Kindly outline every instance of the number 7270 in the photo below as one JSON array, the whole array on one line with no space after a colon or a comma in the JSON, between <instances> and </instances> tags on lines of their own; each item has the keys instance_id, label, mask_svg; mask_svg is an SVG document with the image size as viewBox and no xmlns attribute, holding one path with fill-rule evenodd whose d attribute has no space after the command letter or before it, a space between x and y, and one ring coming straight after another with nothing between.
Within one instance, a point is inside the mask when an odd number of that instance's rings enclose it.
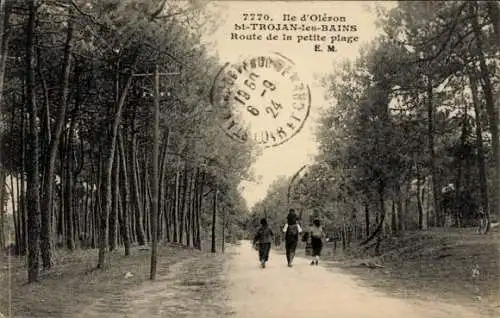
<instances>
[{"instance_id":1,"label":"number 7270","mask_svg":"<svg viewBox=\"0 0 500 318\"><path fill-rule=\"evenodd\" d=\"M266 14L256 13L243 13L243 21L268 21L270 20L270 16Z\"/></svg>"}]
</instances>

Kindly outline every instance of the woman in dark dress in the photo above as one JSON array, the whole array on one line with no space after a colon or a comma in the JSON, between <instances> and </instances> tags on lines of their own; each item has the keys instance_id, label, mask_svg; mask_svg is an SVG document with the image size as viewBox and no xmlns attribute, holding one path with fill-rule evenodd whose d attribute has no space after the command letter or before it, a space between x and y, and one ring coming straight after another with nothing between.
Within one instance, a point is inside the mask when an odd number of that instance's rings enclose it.
<instances>
[{"instance_id":1,"label":"woman in dark dress","mask_svg":"<svg viewBox=\"0 0 500 318\"><path fill-rule=\"evenodd\" d=\"M283 228L283 232L285 233L285 242L286 256L288 267L292 267L293 261L299 238L299 234L302 232L302 228L300 226L297 222L297 216L294 209L290 209L287 218L287 222Z\"/></svg>"},{"instance_id":2,"label":"woman in dark dress","mask_svg":"<svg viewBox=\"0 0 500 318\"><path fill-rule=\"evenodd\" d=\"M315 219L313 222L313 226L311 228L310 233L312 252L313 260L311 261L311 265L318 265L323 245L323 239L325 235L319 219Z\"/></svg>"}]
</instances>

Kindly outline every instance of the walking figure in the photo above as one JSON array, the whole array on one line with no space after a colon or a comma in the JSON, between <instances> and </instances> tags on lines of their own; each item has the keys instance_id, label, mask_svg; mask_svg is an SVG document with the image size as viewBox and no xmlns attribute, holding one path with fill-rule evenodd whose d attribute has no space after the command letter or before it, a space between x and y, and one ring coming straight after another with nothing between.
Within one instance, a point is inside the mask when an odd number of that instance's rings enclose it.
<instances>
[{"instance_id":1,"label":"walking figure","mask_svg":"<svg viewBox=\"0 0 500 318\"><path fill-rule=\"evenodd\" d=\"M311 261L311 265L318 265L321 252L323 245L323 239L325 235L323 228L319 219L315 219L313 222L313 226L311 227L310 234L311 243L313 260Z\"/></svg>"},{"instance_id":2,"label":"walking figure","mask_svg":"<svg viewBox=\"0 0 500 318\"><path fill-rule=\"evenodd\" d=\"M290 209L287 218L287 222L282 230L285 234L285 243L286 255L288 267L292 267L292 265L299 238L299 234L303 230L297 222L297 216L294 209Z\"/></svg>"},{"instance_id":3,"label":"walking figure","mask_svg":"<svg viewBox=\"0 0 500 318\"><path fill-rule=\"evenodd\" d=\"M274 235L272 231L269 227L266 219L264 217L260 222L261 226L258 230L254 238L253 243L254 247L257 247L259 254L259 260L262 268L265 268L267 262L269 258L269 254L272 240Z\"/></svg>"}]
</instances>

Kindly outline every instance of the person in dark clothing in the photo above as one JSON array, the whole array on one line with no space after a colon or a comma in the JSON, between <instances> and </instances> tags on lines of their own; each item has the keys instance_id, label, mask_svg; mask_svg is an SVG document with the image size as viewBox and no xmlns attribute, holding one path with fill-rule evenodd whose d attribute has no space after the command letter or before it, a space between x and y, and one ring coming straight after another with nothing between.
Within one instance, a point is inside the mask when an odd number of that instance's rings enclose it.
<instances>
[{"instance_id":1,"label":"person in dark clothing","mask_svg":"<svg viewBox=\"0 0 500 318\"><path fill-rule=\"evenodd\" d=\"M272 240L274 235L272 231L269 227L266 219L264 217L260 222L261 226L258 230L255 236L253 241L253 245L257 247L259 254L259 259L262 268L265 268L267 262L269 258L269 254Z\"/></svg>"},{"instance_id":2,"label":"person in dark clothing","mask_svg":"<svg viewBox=\"0 0 500 318\"><path fill-rule=\"evenodd\" d=\"M311 265L318 265L319 261L319 259L323 245L323 239L325 235L324 231L321 225L321 223L319 219L315 219L313 222L313 226L311 228L310 233L312 252L313 260L311 261Z\"/></svg>"},{"instance_id":3,"label":"person in dark clothing","mask_svg":"<svg viewBox=\"0 0 500 318\"><path fill-rule=\"evenodd\" d=\"M292 267L292 265L299 238L299 234L302 232L302 228L300 226L297 222L297 216L294 210L291 208L287 217L287 222L282 230L285 234L285 242L286 256L288 267Z\"/></svg>"}]
</instances>

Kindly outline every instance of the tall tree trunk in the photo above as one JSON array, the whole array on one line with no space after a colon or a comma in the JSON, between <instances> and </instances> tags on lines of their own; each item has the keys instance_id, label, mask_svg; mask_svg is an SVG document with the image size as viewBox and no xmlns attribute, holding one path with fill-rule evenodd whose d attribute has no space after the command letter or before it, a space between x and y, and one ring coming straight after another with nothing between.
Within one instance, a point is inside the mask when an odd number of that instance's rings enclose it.
<instances>
[{"instance_id":1,"label":"tall tree trunk","mask_svg":"<svg viewBox=\"0 0 500 318\"><path fill-rule=\"evenodd\" d=\"M381 254L379 249L381 240L381 236L382 236L380 232L382 229L385 217L385 198L384 200L385 192L385 182L381 180L379 181L378 192L379 196L380 212L380 224L379 232L377 236L377 241L375 249L375 253L377 256Z\"/></svg>"},{"instance_id":2,"label":"tall tree trunk","mask_svg":"<svg viewBox=\"0 0 500 318\"><path fill-rule=\"evenodd\" d=\"M416 185L417 189L416 191L417 207L418 219L419 229L423 231L423 210L422 201L421 194L422 196L421 183L421 179L419 165L416 161L415 163L416 171Z\"/></svg>"},{"instance_id":3,"label":"tall tree trunk","mask_svg":"<svg viewBox=\"0 0 500 318\"><path fill-rule=\"evenodd\" d=\"M121 200L121 208L119 214L120 231L123 241L125 252L125 256L130 255L130 240L128 226L129 221L128 216L128 209L130 205L130 195L128 185L127 174L126 159L125 155L123 139L122 134L119 134L118 138L119 146L119 155L121 171L120 176L120 181L118 184L121 188L121 192L120 196Z\"/></svg>"},{"instance_id":4,"label":"tall tree trunk","mask_svg":"<svg viewBox=\"0 0 500 318\"><path fill-rule=\"evenodd\" d=\"M170 210L171 212L171 200L172 202L171 195L172 195L170 190L171 188L168 183L169 182L165 182L165 204L163 205L164 223L165 230L164 233L164 238L167 242L171 242L170 220L171 215Z\"/></svg>"},{"instance_id":5,"label":"tall tree trunk","mask_svg":"<svg viewBox=\"0 0 500 318\"><path fill-rule=\"evenodd\" d=\"M480 70L481 82L485 99L486 111L488 118L489 128L492 138L492 149L495 166L494 172L493 193L498 194L500 187L500 163L499 140L498 124L499 120L498 115L498 110L495 105L494 96L494 89L490 77L484 54L483 34L479 25L478 18L478 5L477 1L471 1L468 6L473 17L471 20L475 37L474 37L478 53ZM492 197L491 207L497 217L500 218L500 213L498 195ZM495 8L498 15L498 7ZM496 25L498 28L498 21Z\"/></svg>"},{"instance_id":6,"label":"tall tree trunk","mask_svg":"<svg viewBox=\"0 0 500 318\"><path fill-rule=\"evenodd\" d=\"M9 177L10 181L10 187L11 191L10 192L12 203L12 210L14 226L15 238L15 252L18 256L20 253L20 244L21 238L20 240L21 232L20 234L19 215L19 211L16 199L17 196L14 190L14 175L10 173Z\"/></svg>"},{"instance_id":7,"label":"tall tree trunk","mask_svg":"<svg viewBox=\"0 0 500 318\"><path fill-rule=\"evenodd\" d=\"M370 232L370 217L369 208L369 204L368 202L364 202L364 206L365 224L365 236L368 237Z\"/></svg>"},{"instance_id":8,"label":"tall tree trunk","mask_svg":"<svg viewBox=\"0 0 500 318\"><path fill-rule=\"evenodd\" d=\"M163 237L164 232L163 230L164 226L163 218L167 218L164 207L165 205L166 195L164 194L165 186L165 177L167 157L168 150L169 146L170 134L170 129L168 128L165 133L164 138L163 150L161 162L160 167L159 179L158 208L159 213L158 226L159 234L158 232L159 237Z\"/></svg>"},{"instance_id":9,"label":"tall tree trunk","mask_svg":"<svg viewBox=\"0 0 500 318\"><path fill-rule=\"evenodd\" d=\"M218 190L216 185L214 189L213 200L212 218L212 222L211 235L212 233L211 242L211 251L212 253L216 253L216 220L217 208L217 204Z\"/></svg>"},{"instance_id":10,"label":"tall tree trunk","mask_svg":"<svg viewBox=\"0 0 500 318\"><path fill-rule=\"evenodd\" d=\"M148 242L151 242L151 238L150 215L150 207L151 203L150 196L149 175L147 167L146 160L144 160L143 179L143 188L142 186L143 191L142 198L144 215L143 213L144 226L146 234L146 238Z\"/></svg>"},{"instance_id":11,"label":"tall tree trunk","mask_svg":"<svg viewBox=\"0 0 500 318\"><path fill-rule=\"evenodd\" d=\"M462 183L461 185L462 177L462 171L464 158L465 154L464 153L466 145L467 133L467 102L464 105L464 113L462 123L462 129L460 139L460 146L457 159L457 163L458 165L457 170L455 195L453 209L454 207L454 213L456 225L458 227L460 227L460 208L459 204L461 195L463 191L462 190Z\"/></svg>"},{"instance_id":12,"label":"tall tree trunk","mask_svg":"<svg viewBox=\"0 0 500 318\"><path fill-rule=\"evenodd\" d=\"M435 136L434 122L433 92L432 80L430 77L427 77L427 111L428 119L427 117L428 125L428 151L430 170L432 178L432 183L433 199L435 218L435 226L442 226L442 218L440 209L439 186L437 172L435 164L436 160L436 157L434 149L434 134Z\"/></svg>"},{"instance_id":13,"label":"tall tree trunk","mask_svg":"<svg viewBox=\"0 0 500 318\"><path fill-rule=\"evenodd\" d=\"M187 163L184 163L183 175L182 180L182 192L180 202L179 213L180 211L179 222L179 243L183 244L185 228L186 216L186 205L188 185L188 178Z\"/></svg>"},{"instance_id":14,"label":"tall tree trunk","mask_svg":"<svg viewBox=\"0 0 500 318\"><path fill-rule=\"evenodd\" d=\"M120 176L119 169L120 165L119 161L120 159L118 151L120 147L117 147L114 161L112 171L112 188L113 193L111 205L111 212L109 220L109 250L111 251L115 250L117 243L117 225L119 209L119 182Z\"/></svg>"},{"instance_id":15,"label":"tall tree trunk","mask_svg":"<svg viewBox=\"0 0 500 318\"><path fill-rule=\"evenodd\" d=\"M377 189L379 204L379 213L377 216L377 225L373 232L362 242L360 244L361 246L365 245L375 238L376 237L380 238L382 229L383 229L385 217L385 197L384 199L385 191L385 185L384 181L380 180Z\"/></svg>"},{"instance_id":16,"label":"tall tree trunk","mask_svg":"<svg viewBox=\"0 0 500 318\"><path fill-rule=\"evenodd\" d=\"M150 279L153 280L156 278L157 254L157 242L158 238L157 231L158 204L159 182L159 167L158 163L159 151L159 137L160 131L159 124L160 116L159 101L160 97L159 88L159 78L158 67L156 64L154 75L154 109L153 142L152 178L151 179L152 184L151 189L152 204L151 211L151 227L152 243L151 256Z\"/></svg>"},{"instance_id":17,"label":"tall tree trunk","mask_svg":"<svg viewBox=\"0 0 500 318\"><path fill-rule=\"evenodd\" d=\"M395 200L390 200L392 201L391 208L391 234L393 235L397 235L398 232L397 221L396 205Z\"/></svg>"},{"instance_id":18,"label":"tall tree trunk","mask_svg":"<svg viewBox=\"0 0 500 318\"><path fill-rule=\"evenodd\" d=\"M476 122L476 138L477 158L477 162L479 173L479 180L481 203L482 208L485 214L486 219L489 221L490 217L489 208L488 193L488 189L486 169L483 146L482 131L481 114L479 101L478 96L477 81L473 74L469 76L471 90Z\"/></svg>"},{"instance_id":19,"label":"tall tree trunk","mask_svg":"<svg viewBox=\"0 0 500 318\"><path fill-rule=\"evenodd\" d=\"M204 170L203 172L202 170L200 183L198 189L199 193L198 194L198 198L196 214L196 247L200 250L202 249L201 242L201 217L203 202L203 191L205 180L206 174Z\"/></svg>"},{"instance_id":20,"label":"tall tree trunk","mask_svg":"<svg viewBox=\"0 0 500 318\"><path fill-rule=\"evenodd\" d=\"M45 178L47 174L48 160L49 150L51 139L50 104L51 102L47 82L44 78L40 60L42 55L39 47L36 48L37 52L37 65L36 69L37 71L36 75L38 76L42 89L44 98L44 103L41 127L42 127L41 132L40 139L41 151L43 160L42 163L42 168L41 172L42 176L42 198L46 197L43 191L46 191L44 186L46 182L44 178ZM43 209L43 202L42 204L42 211Z\"/></svg>"},{"instance_id":21,"label":"tall tree trunk","mask_svg":"<svg viewBox=\"0 0 500 318\"><path fill-rule=\"evenodd\" d=\"M5 197L6 191L6 171L1 165L0 168L0 248L3 250L5 247L6 242L5 229L5 214L4 204L6 196Z\"/></svg>"},{"instance_id":22,"label":"tall tree trunk","mask_svg":"<svg viewBox=\"0 0 500 318\"><path fill-rule=\"evenodd\" d=\"M40 236L40 200L39 167L39 148L38 135L37 112L35 84L34 49L36 9L38 5L35 0L30 0L28 4L28 19L26 29L26 63L27 67L26 74L27 96L27 106L30 122L29 128L30 138L27 183L27 211L28 215L27 220L29 230L28 235L28 283L38 281L39 277Z\"/></svg>"},{"instance_id":23,"label":"tall tree trunk","mask_svg":"<svg viewBox=\"0 0 500 318\"><path fill-rule=\"evenodd\" d=\"M10 14L10 8L6 5L5 0L0 0L0 116L4 116L3 102L3 98L4 84L6 63L8 51L10 36L9 18Z\"/></svg>"},{"instance_id":24,"label":"tall tree trunk","mask_svg":"<svg viewBox=\"0 0 500 318\"><path fill-rule=\"evenodd\" d=\"M53 209L54 175L55 175L57 150L59 146L66 118L67 100L69 89L69 81L71 66L71 45L73 33L73 22L71 18L68 21L68 25L64 50L63 57L63 70L61 75L60 92L60 104L56 121L56 127L55 132L50 141L48 166L44 178L44 197L42 203L41 228L41 246L43 267L48 270L51 266L51 228Z\"/></svg>"},{"instance_id":25,"label":"tall tree trunk","mask_svg":"<svg viewBox=\"0 0 500 318\"><path fill-rule=\"evenodd\" d=\"M406 228L406 215L403 202L405 201L403 196L403 192L401 190L401 186L398 181L395 186L397 217L398 225L397 227L399 235L403 235Z\"/></svg>"},{"instance_id":26,"label":"tall tree trunk","mask_svg":"<svg viewBox=\"0 0 500 318\"><path fill-rule=\"evenodd\" d=\"M66 229L64 221L65 219L65 212L64 203L65 205L64 196L66 191L64 186L66 178L67 169L65 169L65 164L66 160L65 156L65 152L61 150L66 149L66 141L67 137L64 131L61 137L61 142L60 146L61 151L59 151L59 174L60 178L59 193L59 199L57 223L58 232L59 236L57 241L58 247L61 247L61 240L64 241L66 233Z\"/></svg>"},{"instance_id":27,"label":"tall tree trunk","mask_svg":"<svg viewBox=\"0 0 500 318\"><path fill-rule=\"evenodd\" d=\"M188 220L186 228L187 228L186 235L187 246L191 248L194 244L194 209L196 198L196 185L198 177L198 170L196 167L191 175L191 179L189 191L188 204L188 209L187 207L188 215Z\"/></svg>"},{"instance_id":28,"label":"tall tree trunk","mask_svg":"<svg viewBox=\"0 0 500 318\"><path fill-rule=\"evenodd\" d=\"M222 225L221 242L221 252L224 253L225 251L225 232L226 222L226 208L222 208Z\"/></svg>"},{"instance_id":29,"label":"tall tree trunk","mask_svg":"<svg viewBox=\"0 0 500 318\"><path fill-rule=\"evenodd\" d=\"M180 176L179 157L177 160L176 171L175 188L174 207L174 211L172 220L173 232L173 241L174 243L181 242L177 239L179 238L178 233L178 219L180 204Z\"/></svg>"},{"instance_id":30,"label":"tall tree trunk","mask_svg":"<svg viewBox=\"0 0 500 318\"><path fill-rule=\"evenodd\" d=\"M65 212L64 214L66 218L65 220L66 236L66 247L70 250L74 250L75 244L73 238L74 234L73 219L74 219L73 202L73 151L72 147L73 141L75 120L73 118L70 125L68 139L66 145L67 146L65 182L64 204Z\"/></svg>"},{"instance_id":31,"label":"tall tree trunk","mask_svg":"<svg viewBox=\"0 0 500 318\"><path fill-rule=\"evenodd\" d=\"M18 208L19 208L21 241L20 244L21 250L21 254L24 255L27 253L28 244L27 235L27 224L26 197L25 178L27 170L26 149L30 138L26 138L26 119L24 107L21 110L21 171L17 179L18 198Z\"/></svg>"},{"instance_id":32,"label":"tall tree trunk","mask_svg":"<svg viewBox=\"0 0 500 318\"><path fill-rule=\"evenodd\" d=\"M141 208L137 170L138 170L136 157L137 139L137 134L135 130L135 118L132 119L131 136L131 142L129 152L129 156L131 164L130 175L130 179L132 183L132 198L134 206L135 232L139 246L143 246L145 243L145 236L143 224L142 219L142 206Z\"/></svg>"},{"instance_id":33,"label":"tall tree trunk","mask_svg":"<svg viewBox=\"0 0 500 318\"><path fill-rule=\"evenodd\" d=\"M107 245L108 227L108 221L111 205L111 186L112 168L114 160L118 130L121 118L122 111L124 106L127 94L132 82L132 74L129 74L127 80L115 109L115 112L112 124L110 135L107 141L107 153L105 159L105 165L103 169L101 189L101 192L103 196L103 208L101 213L99 231L99 255L97 267L99 268L103 268L105 264L105 258ZM135 61L132 68L132 71L135 67Z\"/></svg>"}]
</instances>

